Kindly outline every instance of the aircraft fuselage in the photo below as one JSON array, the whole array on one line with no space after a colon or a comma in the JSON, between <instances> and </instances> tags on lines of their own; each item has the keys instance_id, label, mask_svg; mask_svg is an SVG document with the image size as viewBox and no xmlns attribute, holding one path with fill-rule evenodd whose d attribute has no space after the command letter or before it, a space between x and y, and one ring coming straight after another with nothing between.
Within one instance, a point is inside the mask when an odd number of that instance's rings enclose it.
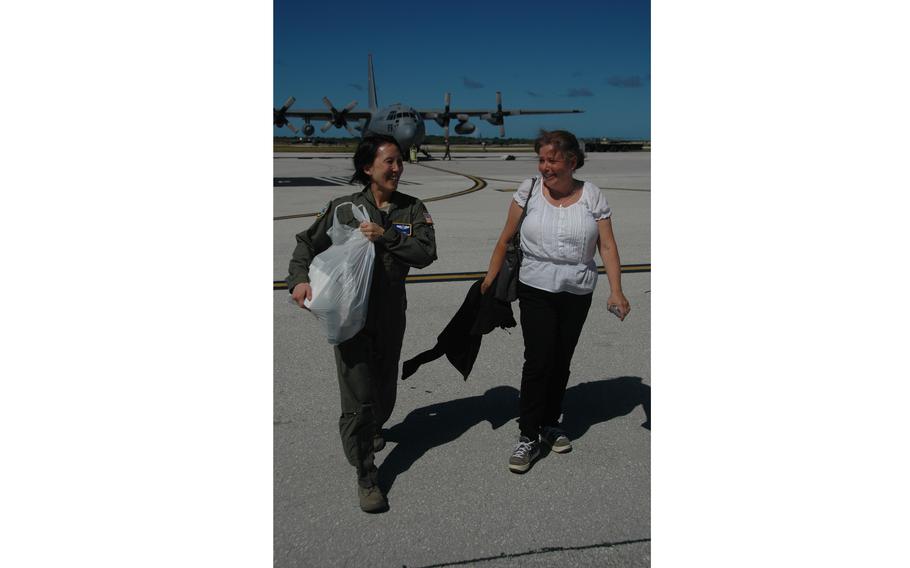
<instances>
[{"instance_id":1,"label":"aircraft fuselage","mask_svg":"<svg viewBox=\"0 0 910 568\"><path fill-rule=\"evenodd\" d=\"M363 137L372 133L393 136L398 142L403 152L407 152L412 145L420 145L424 139L426 130L424 122L419 112L410 106L399 103L395 103L381 109L372 115L362 129Z\"/></svg>"}]
</instances>

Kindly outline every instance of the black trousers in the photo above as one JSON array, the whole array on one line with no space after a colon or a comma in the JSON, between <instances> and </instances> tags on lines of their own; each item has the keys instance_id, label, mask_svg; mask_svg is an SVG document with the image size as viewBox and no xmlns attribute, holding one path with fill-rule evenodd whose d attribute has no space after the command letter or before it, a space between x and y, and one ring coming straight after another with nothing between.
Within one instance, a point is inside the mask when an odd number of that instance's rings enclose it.
<instances>
[{"instance_id":1,"label":"black trousers","mask_svg":"<svg viewBox=\"0 0 910 568\"><path fill-rule=\"evenodd\" d=\"M518 294L522 331L524 342L524 362L521 379L519 424L521 435L536 441L540 427L557 425L562 411L562 404L570 372L570 363L592 301L593 294L579 295L566 292L553 293L537 289L518 282Z\"/></svg>"}]
</instances>

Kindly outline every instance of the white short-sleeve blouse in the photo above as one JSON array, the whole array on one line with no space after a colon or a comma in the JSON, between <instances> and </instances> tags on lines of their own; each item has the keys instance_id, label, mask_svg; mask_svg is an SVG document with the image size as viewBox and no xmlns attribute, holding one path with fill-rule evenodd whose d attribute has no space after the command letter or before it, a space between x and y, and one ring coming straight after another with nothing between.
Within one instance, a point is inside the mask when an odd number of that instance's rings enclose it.
<instances>
[{"instance_id":1,"label":"white short-sleeve blouse","mask_svg":"<svg viewBox=\"0 0 910 568\"><path fill-rule=\"evenodd\" d=\"M540 178L534 178L536 182L520 232L523 259L519 273L519 280L528 286L551 292L568 292L581 295L593 292L597 281L597 271L594 256L597 247L598 235L597 221L611 217L612 211L600 188L589 182L584 182L580 200L566 207L552 205L542 194L542 184ZM521 183L513 198L520 207L526 205L532 180L528 179Z\"/></svg>"}]
</instances>

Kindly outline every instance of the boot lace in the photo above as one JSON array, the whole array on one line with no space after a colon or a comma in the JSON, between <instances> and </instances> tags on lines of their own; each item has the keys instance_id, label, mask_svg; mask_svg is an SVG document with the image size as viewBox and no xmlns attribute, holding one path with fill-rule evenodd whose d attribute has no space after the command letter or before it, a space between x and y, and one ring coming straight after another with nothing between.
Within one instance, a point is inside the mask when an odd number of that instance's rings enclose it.
<instances>
[{"instance_id":1,"label":"boot lace","mask_svg":"<svg viewBox=\"0 0 910 568\"><path fill-rule=\"evenodd\" d=\"M516 446L513 452L514 457L523 458L527 457L532 453L533 443L531 442L519 442Z\"/></svg>"}]
</instances>

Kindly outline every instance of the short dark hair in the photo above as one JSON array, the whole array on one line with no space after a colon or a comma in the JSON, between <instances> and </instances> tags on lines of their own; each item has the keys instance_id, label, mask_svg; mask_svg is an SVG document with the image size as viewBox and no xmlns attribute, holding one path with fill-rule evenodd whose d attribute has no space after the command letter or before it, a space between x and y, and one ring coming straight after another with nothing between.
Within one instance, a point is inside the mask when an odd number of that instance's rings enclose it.
<instances>
[{"instance_id":1,"label":"short dark hair","mask_svg":"<svg viewBox=\"0 0 910 568\"><path fill-rule=\"evenodd\" d=\"M575 170L579 169L583 166L585 159L584 152L575 136L570 132L563 130L557 130L551 131L541 130L539 135L535 142L535 153L539 153L541 147L548 145L553 145L555 149L561 153L566 157L573 157L576 161Z\"/></svg>"},{"instance_id":2,"label":"short dark hair","mask_svg":"<svg viewBox=\"0 0 910 568\"><path fill-rule=\"evenodd\" d=\"M396 139L390 136L377 134L367 136L361 140L356 150L353 158L354 172L350 180L351 183L357 182L364 186L371 184L371 179L363 170L374 162L379 148L383 145L388 144L392 144L401 152L401 148Z\"/></svg>"}]
</instances>

